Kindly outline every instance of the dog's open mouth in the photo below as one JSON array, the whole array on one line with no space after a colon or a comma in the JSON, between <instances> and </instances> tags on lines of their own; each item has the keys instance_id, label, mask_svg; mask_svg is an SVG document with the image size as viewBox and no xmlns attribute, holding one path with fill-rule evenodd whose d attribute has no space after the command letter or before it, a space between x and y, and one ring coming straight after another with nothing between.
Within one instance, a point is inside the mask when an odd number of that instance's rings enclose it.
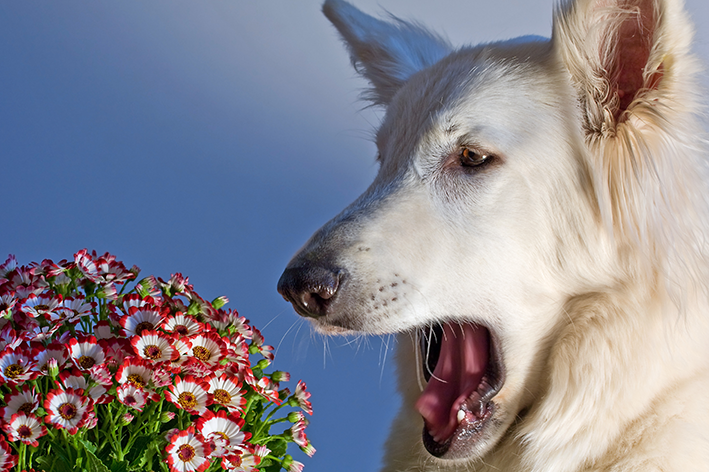
<instances>
[{"instance_id":1,"label":"dog's open mouth","mask_svg":"<svg viewBox=\"0 0 709 472\"><path fill-rule=\"evenodd\" d=\"M494 412L495 404L491 401L503 384L503 373L498 349L488 329L474 324L449 323L420 330L420 345L422 353L424 375L428 383L415 405L424 420L423 443L430 454L442 458L451 448L461 451L474 445L482 435Z\"/></svg>"}]
</instances>

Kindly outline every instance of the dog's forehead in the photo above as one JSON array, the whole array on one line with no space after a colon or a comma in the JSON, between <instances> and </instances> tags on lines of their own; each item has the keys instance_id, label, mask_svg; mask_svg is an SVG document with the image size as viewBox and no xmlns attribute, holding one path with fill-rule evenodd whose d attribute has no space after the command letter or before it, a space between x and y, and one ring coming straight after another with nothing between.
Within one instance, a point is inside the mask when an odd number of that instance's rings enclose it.
<instances>
[{"instance_id":1,"label":"dog's forehead","mask_svg":"<svg viewBox=\"0 0 709 472\"><path fill-rule=\"evenodd\" d=\"M511 122L525 120L525 111L536 114L540 105L551 108L559 99L555 90L553 74L548 73L554 68L550 59L550 43L537 40L521 43L515 41L467 48L456 51L433 66L414 75L400 90L389 105L385 117L377 134L377 144L382 155L394 153L410 156L432 133L436 135L445 134L453 138L482 129L497 130L501 133L516 132Z\"/></svg>"}]
</instances>

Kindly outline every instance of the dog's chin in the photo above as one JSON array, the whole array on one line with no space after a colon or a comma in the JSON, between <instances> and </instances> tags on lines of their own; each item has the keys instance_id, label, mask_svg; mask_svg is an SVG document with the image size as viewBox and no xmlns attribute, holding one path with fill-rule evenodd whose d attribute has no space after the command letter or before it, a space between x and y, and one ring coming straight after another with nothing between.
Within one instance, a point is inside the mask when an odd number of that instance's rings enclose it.
<instances>
[{"instance_id":1,"label":"dog's chin","mask_svg":"<svg viewBox=\"0 0 709 472\"><path fill-rule=\"evenodd\" d=\"M415 406L424 419L423 445L430 454L441 459L471 459L481 456L495 444L502 432L504 422L499 417L503 412L499 410L495 397L503 386L505 371L498 340L489 329L477 324L455 322L418 329L422 363L421 368L427 383Z\"/></svg>"}]
</instances>

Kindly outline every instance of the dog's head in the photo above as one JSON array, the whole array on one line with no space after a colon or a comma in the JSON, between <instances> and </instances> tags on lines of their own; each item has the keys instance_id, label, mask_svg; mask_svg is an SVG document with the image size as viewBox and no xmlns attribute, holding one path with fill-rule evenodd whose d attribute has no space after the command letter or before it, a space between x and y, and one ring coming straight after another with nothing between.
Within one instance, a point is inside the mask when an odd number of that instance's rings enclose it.
<instances>
[{"instance_id":1,"label":"dog's head","mask_svg":"<svg viewBox=\"0 0 709 472\"><path fill-rule=\"evenodd\" d=\"M417 409L423 419L423 446L432 455L446 459L475 459L494 447L515 420L540 394L542 373L553 333L567 322L563 307L570 297L614 283L620 270L623 248L657 217L655 209L618 207L623 191L638 199L635 183L617 183L617 172L642 172L643 162L604 162L618 156L618 148L630 145L629 155L635 160L640 132L656 133L652 119L680 70L672 57L686 52L688 39L663 42L669 23L682 15L658 0L585 0L567 4L557 12L553 39L527 38L454 50L446 41L416 25L398 20L380 21L339 0L327 0L323 10L342 35L356 68L372 83L366 97L387 110L376 136L380 169L375 181L363 195L318 231L291 261L279 282L279 292L322 333L401 333L402 358L417 358L402 375L406 406Z\"/></svg>"}]
</instances>

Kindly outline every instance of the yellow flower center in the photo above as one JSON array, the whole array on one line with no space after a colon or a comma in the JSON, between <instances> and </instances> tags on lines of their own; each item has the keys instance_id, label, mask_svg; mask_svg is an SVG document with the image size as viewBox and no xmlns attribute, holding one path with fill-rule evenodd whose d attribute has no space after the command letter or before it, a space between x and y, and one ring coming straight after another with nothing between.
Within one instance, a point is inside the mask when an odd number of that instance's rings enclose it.
<instances>
[{"instance_id":1,"label":"yellow flower center","mask_svg":"<svg viewBox=\"0 0 709 472\"><path fill-rule=\"evenodd\" d=\"M206 348L202 346L197 346L193 348L193 355L198 359L205 362L209 360L211 356L211 352Z\"/></svg>"},{"instance_id":2,"label":"yellow flower center","mask_svg":"<svg viewBox=\"0 0 709 472\"><path fill-rule=\"evenodd\" d=\"M218 389L214 391L213 396L215 402L225 405L230 403L232 398L230 394L226 391L222 389Z\"/></svg>"},{"instance_id":3,"label":"yellow flower center","mask_svg":"<svg viewBox=\"0 0 709 472\"><path fill-rule=\"evenodd\" d=\"M177 457L184 462L188 462L192 460L196 455L195 448L188 444L184 444L180 446Z\"/></svg>"},{"instance_id":4,"label":"yellow flower center","mask_svg":"<svg viewBox=\"0 0 709 472\"><path fill-rule=\"evenodd\" d=\"M10 379L14 379L20 376L24 373L24 369L18 364L11 364L5 369L4 373L5 377L6 377Z\"/></svg>"},{"instance_id":5,"label":"yellow flower center","mask_svg":"<svg viewBox=\"0 0 709 472\"><path fill-rule=\"evenodd\" d=\"M197 407L197 402L196 398L194 394L190 392L181 392L178 397L178 402L182 407L183 409L188 410L193 410L196 405Z\"/></svg>"},{"instance_id":6,"label":"yellow flower center","mask_svg":"<svg viewBox=\"0 0 709 472\"><path fill-rule=\"evenodd\" d=\"M153 359L157 359L161 357L162 356L162 352L160 348L158 346L154 345L149 345L144 347L143 353L146 358Z\"/></svg>"},{"instance_id":7,"label":"yellow flower center","mask_svg":"<svg viewBox=\"0 0 709 472\"><path fill-rule=\"evenodd\" d=\"M84 369L89 369L94 366L96 362L95 359L89 356L81 356L78 361L78 364Z\"/></svg>"},{"instance_id":8,"label":"yellow flower center","mask_svg":"<svg viewBox=\"0 0 709 472\"><path fill-rule=\"evenodd\" d=\"M146 386L146 383L142 377L138 374L129 374L127 378L128 381L137 387L141 387L142 388Z\"/></svg>"},{"instance_id":9,"label":"yellow flower center","mask_svg":"<svg viewBox=\"0 0 709 472\"><path fill-rule=\"evenodd\" d=\"M58 412L61 417L66 420L70 420L74 418L77 413L77 409L75 405L68 402L63 404L58 408Z\"/></svg>"}]
</instances>

